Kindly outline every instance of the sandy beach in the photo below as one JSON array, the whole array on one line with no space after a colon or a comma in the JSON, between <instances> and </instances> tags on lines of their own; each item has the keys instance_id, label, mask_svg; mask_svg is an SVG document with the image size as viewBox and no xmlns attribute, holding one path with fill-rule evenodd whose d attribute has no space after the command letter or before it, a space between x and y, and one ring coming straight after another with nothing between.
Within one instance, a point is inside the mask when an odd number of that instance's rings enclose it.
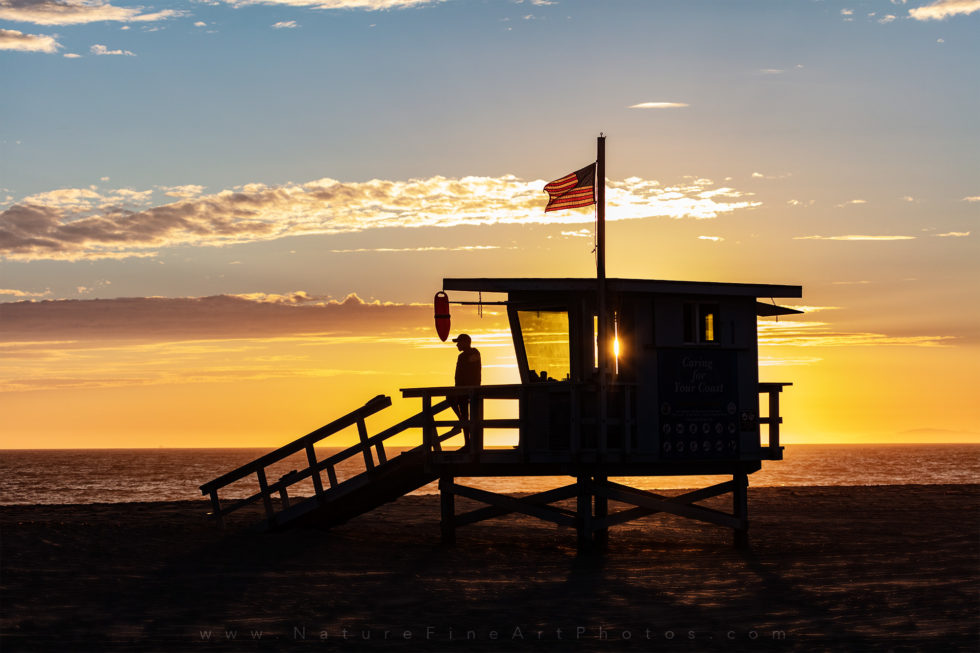
<instances>
[{"instance_id":1,"label":"sandy beach","mask_svg":"<svg viewBox=\"0 0 980 653\"><path fill-rule=\"evenodd\" d=\"M440 547L437 496L406 497L328 532L308 529L276 534L251 532L258 512L234 514L223 531L204 519L205 502L0 507L2 620L1 650L446 650L794 650L976 650L980 636L980 485L750 488L751 552L733 550L728 530L666 516L654 516L612 529L608 553L594 558L576 557L574 532L520 516L508 516L459 529L456 547Z\"/></svg>"}]
</instances>

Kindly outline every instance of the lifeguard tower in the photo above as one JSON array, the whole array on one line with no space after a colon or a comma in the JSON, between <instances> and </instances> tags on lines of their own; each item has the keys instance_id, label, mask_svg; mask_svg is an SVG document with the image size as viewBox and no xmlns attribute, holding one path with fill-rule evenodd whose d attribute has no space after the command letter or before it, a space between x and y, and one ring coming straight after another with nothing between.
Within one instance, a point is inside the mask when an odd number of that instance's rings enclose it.
<instances>
[{"instance_id":1,"label":"lifeguard tower","mask_svg":"<svg viewBox=\"0 0 980 653\"><path fill-rule=\"evenodd\" d=\"M476 292L476 301L455 300L467 304L496 304L507 308L520 384L401 389L404 398L422 401L418 414L370 436L364 419L391 405L391 398L381 395L339 419L199 488L211 501L215 519L256 501L263 501L267 527L276 529L299 525L334 526L437 480L440 494L442 539L451 544L459 527L515 512L576 529L580 551L604 545L612 526L657 513L667 513L732 528L737 546L748 544L747 477L760 469L763 461L781 460L779 397L787 382L759 382L757 318L800 312L776 305L773 298L801 298L801 286L605 278L603 221L599 219L598 278L444 278L443 291L452 297ZM459 483L461 477L550 476L570 479L563 487L520 497L504 495ZM613 477L706 476L719 477L719 483L670 497L609 480ZM358 443L322 460L313 446L347 429L357 429ZM229 484L254 475L258 490L248 497L222 506L218 492ZM305 450L307 466L270 483L265 469L285 458ZM419 445L389 459L385 444L389 437L415 430ZM517 446L486 447L487 433L497 429L517 430ZM364 458L364 472L341 481L335 466L354 456ZM699 501L731 493L731 513L700 506ZM488 402L509 402L516 417L486 417ZM289 487L308 478L312 480L313 496L289 497ZM469 402L469 417L461 421L449 407L463 395ZM484 507L459 514L454 503L457 496L483 503ZM450 440L465 430L468 446L450 445ZM603 139L599 139L598 176L603 179ZM611 513L609 501L627 506ZM501 298L484 302L484 292Z\"/></svg>"}]
</instances>

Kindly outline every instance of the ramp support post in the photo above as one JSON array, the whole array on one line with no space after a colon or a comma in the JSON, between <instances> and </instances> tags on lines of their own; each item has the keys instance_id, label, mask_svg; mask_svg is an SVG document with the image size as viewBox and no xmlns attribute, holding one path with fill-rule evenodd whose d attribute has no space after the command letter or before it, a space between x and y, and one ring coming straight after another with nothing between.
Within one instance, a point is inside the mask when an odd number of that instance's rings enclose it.
<instances>
[{"instance_id":1,"label":"ramp support post","mask_svg":"<svg viewBox=\"0 0 980 653\"><path fill-rule=\"evenodd\" d=\"M592 510L593 496L591 478L588 474L580 474L577 478L577 504L576 508L577 540L578 554L587 554L593 552L593 519Z\"/></svg>"},{"instance_id":2,"label":"ramp support post","mask_svg":"<svg viewBox=\"0 0 980 653\"><path fill-rule=\"evenodd\" d=\"M443 545L454 545L456 540L455 531L455 508L454 477L450 474L445 474L440 477L439 485L441 504L441 536Z\"/></svg>"},{"instance_id":3,"label":"ramp support post","mask_svg":"<svg viewBox=\"0 0 980 653\"><path fill-rule=\"evenodd\" d=\"M594 497L594 509L595 519L603 524L608 516L608 497L596 493ZM609 536L609 529L607 525L603 525L595 530L595 541L596 547L600 550L604 549L608 544ZM596 476L594 479L596 485L601 486L607 481L607 476Z\"/></svg>"},{"instance_id":4,"label":"ramp support post","mask_svg":"<svg viewBox=\"0 0 980 653\"><path fill-rule=\"evenodd\" d=\"M736 548L743 549L747 549L749 544L748 535L748 512L747 499L748 477L744 468L742 465L738 465L734 474L734 486L732 491L733 499L733 511L734 517L738 520L738 524L734 529L734 544Z\"/></svg>"}]
</instances>

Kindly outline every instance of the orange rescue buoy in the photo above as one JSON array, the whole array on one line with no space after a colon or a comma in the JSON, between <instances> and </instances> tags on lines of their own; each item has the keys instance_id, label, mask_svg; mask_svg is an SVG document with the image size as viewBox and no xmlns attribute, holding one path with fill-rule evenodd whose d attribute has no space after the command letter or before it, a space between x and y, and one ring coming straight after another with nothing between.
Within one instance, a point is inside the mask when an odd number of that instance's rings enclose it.
<instances>
[{"instance_id":1,"label":"orange rescue buoy","mask_svg":"<svg viewBox=\"0 0 980 653\"><path fill-rule=\"evenodd\" d=\"M450 332L450 322L449 299L447 294L443 291L440 291L435 294L434 301L434 314L436 330L442 342L446 340Z\"/></svg>"}]
</instances>

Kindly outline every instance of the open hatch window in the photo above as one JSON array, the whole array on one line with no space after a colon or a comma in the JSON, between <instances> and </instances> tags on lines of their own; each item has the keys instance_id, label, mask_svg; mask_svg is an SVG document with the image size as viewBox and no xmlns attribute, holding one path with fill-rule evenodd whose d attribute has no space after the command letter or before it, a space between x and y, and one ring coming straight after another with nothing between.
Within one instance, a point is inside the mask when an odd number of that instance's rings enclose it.
<instances>
[{"instance_id":1,"label":"open hatch window","mask_svg":"<svg viewBox=\"0 0 980 653\"><path fill-rule=\"evenodd\" d=\"M568 380L570 376L569 320L567 311L549 311L519 310L517 314L528 364L529 378L533 381L553 380L560 381Z\"/></svg>"}]
</instances>

